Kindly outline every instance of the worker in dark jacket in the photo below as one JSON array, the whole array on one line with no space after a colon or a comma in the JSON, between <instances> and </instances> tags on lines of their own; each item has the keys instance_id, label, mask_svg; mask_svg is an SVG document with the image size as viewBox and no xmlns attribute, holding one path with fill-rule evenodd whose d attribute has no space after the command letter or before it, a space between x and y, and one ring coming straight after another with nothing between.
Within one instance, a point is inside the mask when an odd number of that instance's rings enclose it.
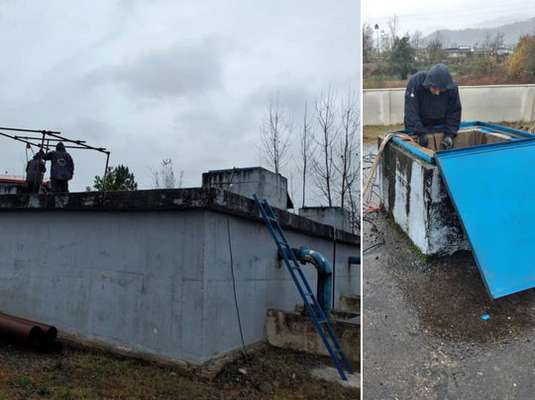
<instances>
[{"instance_id":1,"label":"worker in dark jacket","mask_svg":"<svg viewBox=\"0 0 535 400\"><path fill-rule=\"evenodd\" d=\"M45 161L43 160L45 155L41 149L27 164L26 169L26 179L27 189L28 193L39 193L40 189L42 185L44 174L46 171Z\"/></svg>"},{"instance_id":2,"label":"worker in dark jacket","mask_svg":"<svg viewBox=\"0 0 535 400\"><path fill-rule=\"evenodd\" d=\"M459 129L462 109L458 89L451 76L446 65L442 64L437 64L428 71L422 71L415 74L409 79L405 95L405 114L404 121L405 127L409 134L418 136L418 143L426 148L428 144L427 134L435 132L444 132L444 137L441 144L443 148L447 149L453 147L453 141Z\"/></svg>"},{"instance_id":3,"label":"worker in dark jacket","mask_svg":"<svg viewBox=\"0 0 535 400\"><path fill-rule=\"evenodd\" d=\"M52 192L61 193L68 192L68 181L72 179L74 171L74 163L69 153L67 153L63 143L59 142L56 146L56 151L48 152L45 156L45 160L51 160L51 171L50 175L52 188Z\"/></svg>"}]
</instances>

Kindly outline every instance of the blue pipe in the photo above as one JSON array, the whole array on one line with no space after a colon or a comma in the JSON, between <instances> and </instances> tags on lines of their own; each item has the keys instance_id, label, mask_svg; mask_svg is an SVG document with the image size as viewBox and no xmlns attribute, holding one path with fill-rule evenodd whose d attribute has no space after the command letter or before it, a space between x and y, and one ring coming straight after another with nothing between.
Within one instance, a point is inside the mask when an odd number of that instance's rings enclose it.
<instances>
[{"instance_id":1,"label":"blue pipe","mask_svg":"<svg viewBox=\"0 0 535 400\"><path fill-rule=\"evenodd\" d=\"M291 248L297 260L303 264L310 263L315 267L318 273L316 297L321 308L322 308L326 315L330 314L332 308L331 303L333 287L333 268L330 262L320 253L305 247L298 248Z\"/></svg>"}]
</instances>

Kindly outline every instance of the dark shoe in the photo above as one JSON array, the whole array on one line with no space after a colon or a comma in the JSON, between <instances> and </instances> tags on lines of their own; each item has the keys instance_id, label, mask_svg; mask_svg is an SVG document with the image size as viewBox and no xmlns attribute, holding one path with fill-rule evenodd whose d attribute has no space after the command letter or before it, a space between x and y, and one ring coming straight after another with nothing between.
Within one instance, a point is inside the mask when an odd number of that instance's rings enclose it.
<instances>
[{"instance_id":1,"label":"dark shoe","mask_svg":"<svg viewBox=\"0 0 535 400\"><path fill-rule=\"evenodd\" d=\"M423 134L422 134L418 136L418 144L423 147L428 147L428 140L427 135Z\"/></svg>"},{"instance_id":2,"label":"dark shoe","mask_svg":"<svg viewBox=\"0 0 535 400\"><path fill-rule=\"evenodd\" d=\"M443 141L442 139L441 145L442 149L447 150L451 149L453 146L453 138L450 136L444 136Z\"/></svg>"}]
</instances>

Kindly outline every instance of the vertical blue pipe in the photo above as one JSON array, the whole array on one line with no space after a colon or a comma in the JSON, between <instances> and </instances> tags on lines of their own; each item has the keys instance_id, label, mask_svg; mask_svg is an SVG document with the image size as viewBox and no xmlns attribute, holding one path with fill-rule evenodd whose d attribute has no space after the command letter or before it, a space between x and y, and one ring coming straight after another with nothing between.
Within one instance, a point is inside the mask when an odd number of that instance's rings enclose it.
<instances>
[{"instance_id":1,"label":"vertical blue pipe","mask_svg":"<svg viewBox=\"0 0 535 400\"><path fill-rule=\"evenodd\" d=\"M333 269L331 263L320 253L305 247L302 247L298 249L292 249L297 259L302 263L309 263L313 265L318 272L317 287L317 292L316 296L319 304L325 313L329 314L332 308L331 301L332 303L333 283Z\"/></svg>"}]
</instances>

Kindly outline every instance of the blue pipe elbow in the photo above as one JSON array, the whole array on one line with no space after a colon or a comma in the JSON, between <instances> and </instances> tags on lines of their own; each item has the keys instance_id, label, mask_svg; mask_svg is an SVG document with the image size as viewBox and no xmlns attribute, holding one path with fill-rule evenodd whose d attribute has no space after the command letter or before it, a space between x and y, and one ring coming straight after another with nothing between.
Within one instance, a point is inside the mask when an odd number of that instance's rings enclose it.
<instances>
[{"instance_id":1,"label":"blue pipe elbow","mask_svg":"<svg viewBox=\"0 0 535 400\"><path fill-rule=\"evenodd\" d=\"M331 304L333 285L333 268L329 261L320 253L305 247L302 247L298 249L292 249L297 259L302 263L310 263L315 267L318 272L317 287L317 292L316 296L320 306L327 315L329 315L332 309Z\"/></svg>"}]
</instances>

